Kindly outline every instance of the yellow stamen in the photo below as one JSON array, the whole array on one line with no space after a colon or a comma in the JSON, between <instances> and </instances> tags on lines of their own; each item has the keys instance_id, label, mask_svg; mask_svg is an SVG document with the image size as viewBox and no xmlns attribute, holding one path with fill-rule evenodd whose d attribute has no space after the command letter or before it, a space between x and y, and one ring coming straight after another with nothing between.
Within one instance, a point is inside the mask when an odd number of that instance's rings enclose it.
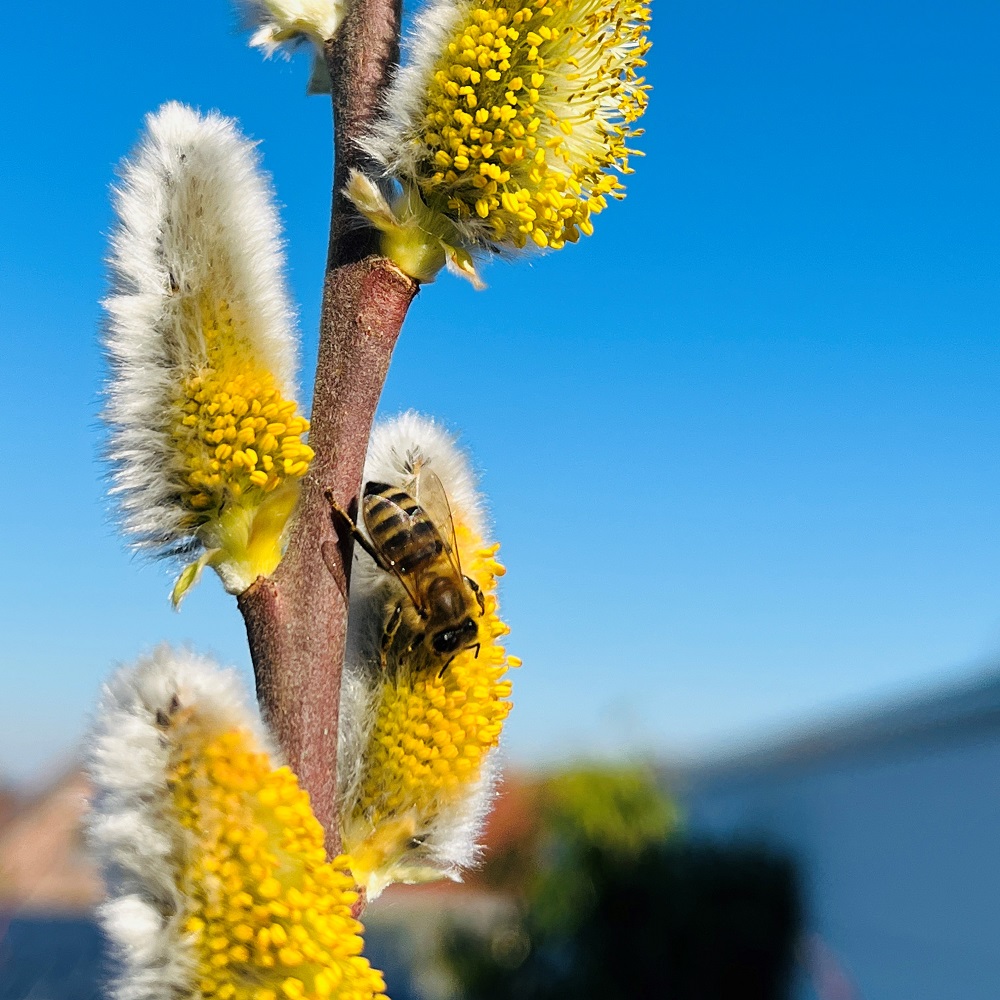
<instances>
[{"instance_id":1,"label":"yellow stamen","mask_svg":"<svg viewBox=\"0 0 1000 1000\"><path fill-rule=\"evenodd\" d=\"M419 145L416 182L428 206L461 222L486 223L491 240L523 247L529 238L538 246L558 248L590 230L589 219L607 205L606 195L619 196L624 188L615 174L628 172L629 140L639 132L632 126L645 109L648 87L639 73L650 45L646 36L650 15L647 0L477 0L457 25L431 76L422 115L411 140Z\"/></svg>"},{"instance_id":2,"label":"yellow stamen","mask_svg":"<svg viewBox=\"0 0 1000 1000\"><path fill-rule=\"evenodd\" d=\"M280 561L285 528L296 503L299 483L314 455L303 439L309 428L308 420L298 414L296 401L284 399L272 373L263 367L240 330L240 323L227 302L205 300L190 308L186 317L187 357L178 361L184 375L173 403L170 431L176 460L177 502L188 511L187 527L202 543L208 553L182 573L174 590L175 604L195 581L204 563L216 566L228 588L239 592L261 575L270 576Z\"/></svg>"},{"instance_id":3,"label":"yellow stamen","mask_svg":"<svg viewBox=\"0 0 1000 1000\"><path fill-rule=\"evenodd\" d=\"M201 997L207 1000L258 1000L281 997L295 998L322 994L320 983L342 983L341 995L369 999L383 995L383 979L361 956L361 926L350 914L357 895L346 855L326 862L322 828L310 809L308 796L287 767L272 769L267 756L256 748L249 734L238 729L216 734L202 730L195 714L177 720L174 758L168 778L181 833L178 855L180 896L188 910L183 925L192 942Z\"/></svg>"},{"instance_id":4,"label":"yellow stamen","mask_svg":"<svg viewBox=\"0 0 1000 1000\"><path fill-rule=\"evenodd\" d=\"M290 477L299 478L298 463L310 463L314 453L301 439L309 430L308 420L296 414L297 403L283 399L272 374L260 366L239 330L226 301L216 303L202 302L188 338L201 343L201 350L192 350L192 365L174 402L172 436L183 465L183 485L179 499L200 523L217 513L233 496L233 486L238 486L237 496L244 497L275 490L287 479L286 462L295 468Z\"/></svg>"}]
</instances>

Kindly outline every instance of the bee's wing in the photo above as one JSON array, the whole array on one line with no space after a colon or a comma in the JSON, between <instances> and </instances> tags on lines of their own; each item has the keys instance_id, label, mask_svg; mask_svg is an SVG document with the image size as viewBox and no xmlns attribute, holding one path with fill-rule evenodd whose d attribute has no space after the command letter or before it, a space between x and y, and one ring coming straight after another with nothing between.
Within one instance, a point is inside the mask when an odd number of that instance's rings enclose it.
<instances>
[{"instance_id":1,"label":"bee's wing","mask_svg":"<svg viewBox=\"0 0 1000 1000\"><path fill-rule=\"evenodd\" d=\"M448 556L456 575L461 579L462 573L454 523L449 502L442 483L436 473L425 467L419 467L416 473L414 497L431 519L439 531Z\"/></svg>"}]
</instances>

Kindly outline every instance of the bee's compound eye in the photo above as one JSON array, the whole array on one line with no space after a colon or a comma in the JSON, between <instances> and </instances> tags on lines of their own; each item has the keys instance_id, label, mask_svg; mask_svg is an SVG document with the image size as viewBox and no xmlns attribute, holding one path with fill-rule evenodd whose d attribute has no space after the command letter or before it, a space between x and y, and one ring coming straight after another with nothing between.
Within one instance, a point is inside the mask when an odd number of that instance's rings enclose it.
<instances>
[{"instance_id":1,"label":"bee's compound eye","mask_svg":"<svg viewBox=\"0 0 1000 1000\"><path fill-rule=\"evenodd\" d=\"M432 645L436 653L443 655L453 653L469 647L474 644L478 634L478 624L470 617L464 620L457 628L445 630L435 635L432 641Z\"/></svg>"},{"instance_id":2,"label":"bee's compound eye","mask_svg":"<svg viewBox=\"0 0 1000 1000\"><path fill-rule=\"evenodd\" d=\"M433 637L432 644L435 652L442 655L453 653L460 649L462 634L462 630L458 629L449 629L438 633Z\"/></svg>"}]
</instances>

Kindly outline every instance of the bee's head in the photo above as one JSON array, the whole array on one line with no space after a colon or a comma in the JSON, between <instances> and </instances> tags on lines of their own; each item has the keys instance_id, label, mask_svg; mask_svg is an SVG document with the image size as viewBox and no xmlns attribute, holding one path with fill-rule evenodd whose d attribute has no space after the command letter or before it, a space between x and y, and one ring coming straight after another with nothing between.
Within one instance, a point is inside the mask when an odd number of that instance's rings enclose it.
<instances>
[{"instance_id":1,"label":"bee's head","mask_svg":"<svg viewBox=\"0 0 1000 1000\"><path fill-rule=\"evenodd\" d=\"M454 654L475 644L478 634L478 625L471 617L467 617L461 624L456 627L439 631L432 636L431 643L434 652L442 656Z\"/></svg>"}]
</instances>

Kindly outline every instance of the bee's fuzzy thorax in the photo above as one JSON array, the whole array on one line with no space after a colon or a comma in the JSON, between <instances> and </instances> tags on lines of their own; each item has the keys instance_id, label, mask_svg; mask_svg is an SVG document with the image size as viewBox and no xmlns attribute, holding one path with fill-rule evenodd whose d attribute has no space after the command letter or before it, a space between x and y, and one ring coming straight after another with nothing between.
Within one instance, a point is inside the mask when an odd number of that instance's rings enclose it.
<instances>
[{"instance_id":1,"label":"bee's fuzzy thorax","mask_svg":"<svg viewBox=\"0 0 1000 1000\"><path fill-rule=\"evenodd\" d=\"M90 747L89 771L95 790L89 835L109 874L109 898L99 913L120 960L111 989L115 1000L172 1000L183 996L208 1000L250 1000L262 996L338 996L337 985L357 1000L374 1000L385 989L380 976L362 957L361 927L349 912L357 897L347 857L326 861L322 829L294 775L280 764L263 725L247 705L237 676L202 658L162 647L133 667L120 670L105 687Z\"/></svg>"},{"instance_id":2,"label":"bee's fuzzy thorax","mask_svg":"<svg viewBox=\"0 0 1000 1000\"><path fill-rule=\"evenodd\" d=\"M104 415L110 428L108 454L112 467L112 493L131 544L156 554L211 553L193 572L210 560L230 590L239 593L260 574L268 575L280 557L282 534L312 452L302 440L309 423L297 413L293 398L296 347L293 314L285 287L278 219L269 182L259 170L255 145L241 136L232 120L171 102L147 118L145 134L131 158L125 161L114 197L118 223L111 240L111 292L104 304L107 316L105 342L111 370Z\"/></svg>"},{"instance_id":3,"label":"bee's fuzzy thorax","mask_svg":"<svg viewBox=\"0 0 1000 1000\"><path fill-rule=\"evenodd\" d=\"M496 614L496 579L504 570L495 560L496 546L487 542L485 509L467 459L447 430L426 417L410 412L377 426L373 431L363 480L411 489L417 467L434 472L441 481L454 520L462 572L474 579L483 591L486 610L479 620L481 650L464 650L446 663L392 660L381 666L381 641L387 618L402 593L396 579L356 548L350 603L350 630L342 693L338 779L342 794L342 834L346 848L354 856L356 877L372 898L392 881L420 881L444 877L456 878L478 859L478 837L492 801L498 773L498 745L503 721L510 709L510 683L504 676L508 667L520 664L498 642L509 631Z\"/></svg>"},{"instance_id":4,"label":"bee's fuzzy thorax","mask_svg":"<svg viewBox=\"0 0 1000 1000\"><path fill-rule=\"evenodd\" d=\"M489 525L485 507L476 485L476 479L467 457L458 446L456 438L440 422L411 410L376 424L370 438L363 475L363 484L374 482L401 485L412 479L414 461L421 461L438 476L454 511L459 511L466 524L478 537L484 537ZM384 604L398 589L393 579L378 567L367 555L356 546L352 566L352 603L350 611L349 626L354 646L367 650L378 645L384 623ZM355 719L364 716L364 712L348 712L342 726L350 729ZM362 698L362 691L370 693L370 685L363 684L349 698ZM363 520L359 519L359 529L365 531ZM348 677L344 683L350 686L351 682Z\"/></svg>"}]
</instances>

